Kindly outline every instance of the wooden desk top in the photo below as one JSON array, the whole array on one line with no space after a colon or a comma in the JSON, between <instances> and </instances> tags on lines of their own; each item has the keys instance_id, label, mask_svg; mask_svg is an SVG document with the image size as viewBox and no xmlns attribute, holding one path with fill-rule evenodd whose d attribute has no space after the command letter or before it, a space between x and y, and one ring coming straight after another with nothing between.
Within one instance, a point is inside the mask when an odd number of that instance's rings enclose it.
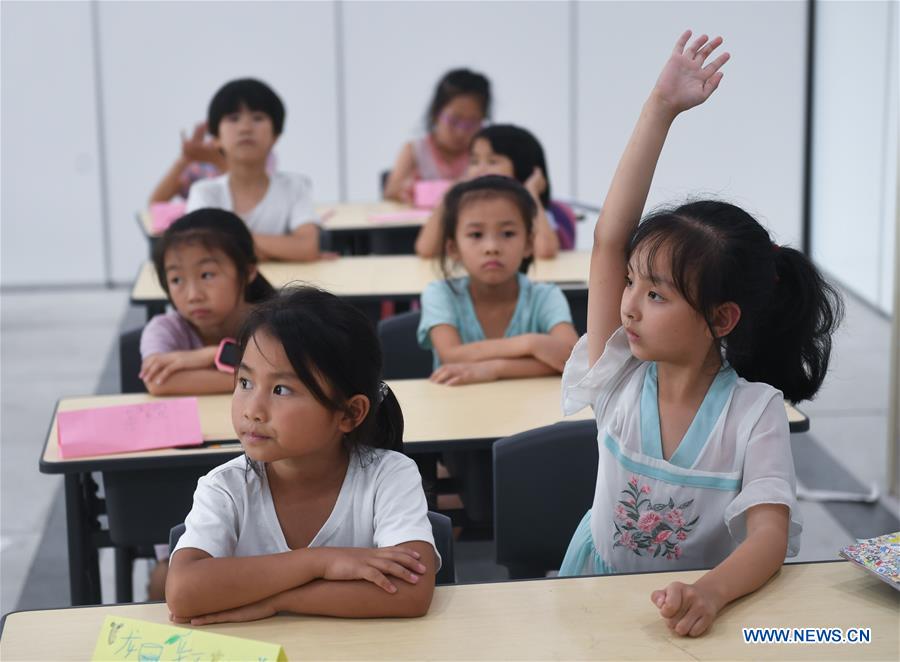
<instances>
[{"instance_id":1,"label":"wooden desk top","mask_svg":"<svg viewBox=\"0 0 900 662\"><path fill-rule=\"evenodd\" d=\"M787 565L770 584L725 609L709 631L700 638L683 638L671 633L650 602L649 593L671 581L695 581L700 571L542 580L437 587L429 613L421 619L342 619L285 615L254 622L208 626L209 631L281 644L289 660L316 659L451 659L484 660L515 659L789 660L866 659L896 660L900 654L900 593L846 562ZM91 656L103 621L109 615L168 623L168 609L160 603L10 613L6 619L0 643L0 658L7 660L86 660ZM872 628L870 644L744 644L742 634L743 627L855 627Z\"/></svg>"},{"instance_id":2,"label":"wooden desk top","mask_svg":"<svg viewBox=\"0 0 900 662\"><path fill-rule=\"evenodd\" d=\"M497 439L565 420L587 420L593 417L589 407L565 419L560 412L560 377L542 377L451 387L435 384L425 379L389 381L402 407L405 423L404 438L409 451L447 450L448 448L487 447ZM222 446L175 449L166 449L68 459L60 458L58 452L56 418L55 412L46 440L40 464L42 473L57 473L124 468L135 463L147 468L170 465L173 459L192 464L223 462L241 452L232 427L230 411L231 394L198 396L201 425L205 442L221 442ZM147 394L127 394L62 399L56 410L64 411L153 401L159 399ZM785 402L785 408L792 428L809 423L804 414Z\"/></svg>"},{"instance_id":3,"label":"wooden desk top","mask_svg":"<svg viewBox=\"0 0 900 662\"><path fill-rule=\"evenodd\" d=\"M571 417L563 418L560 408L560 377L542 377L453 387L434 384L427 380L396 380L389 382L402 407L405 424L404 438L407 445L429 450L428 446L487 446L496 439L564 420L584 420L593 417L588 408ZM198 397L202 432L206 442L225 442L227 446L175 449L162 449L112 455L65 459L59 457L55 414L46 440L40 469L47 473L94 470L104 465L115 465L122 468L131 460L151 465L156 461L170 464L173 458L195 463L224 461L242 451L235 441L235 434L231 425L231 394ZM157 399L147 393L62 399L57 410L62 411L153 401Z\"/></svg>"},{"instance_id":4,"label":"wooden desk top","mask_svg":"<svg viewBox=\"0 0 900 662\"><path fill-rule=\"evenodd\" d=\"M372 230L397 227L418 227L424 223L424 218L420 220L386 221L373 222L369 217L376 214L383 214L408 211L414 209L409 205L388 201L378 201L362 203L332 203L317 205L314 211L323 219L322 229L332 231L349 231ZM153 231L149 210L144 210L138 214L142 228L148 237L156 237L160 235Z\"/></svg>"},{"instance_id":5,"label":"wooden desk top","mask_svg":"<svg viewBox=\"0 0 900 662\"><path fill-rule=\"evenodd\" d=\"M345 256L335 260L326 260L309 263L267 262L260 264L260 272L277 288L292 282L311 283L344 298L388 298L394 296L418 296L429 282L444 278L436 260L426 260L413 255L371 255L367 256ZM576 283L585 288L589 270L590 251L563 251L555 259L537 260L528 273L529 278L538 282ZM139 304L166 302L166 297L158 282L154 267L150 261L144 263L132 289L131 302Z\"/></svg>"}]
</instances>

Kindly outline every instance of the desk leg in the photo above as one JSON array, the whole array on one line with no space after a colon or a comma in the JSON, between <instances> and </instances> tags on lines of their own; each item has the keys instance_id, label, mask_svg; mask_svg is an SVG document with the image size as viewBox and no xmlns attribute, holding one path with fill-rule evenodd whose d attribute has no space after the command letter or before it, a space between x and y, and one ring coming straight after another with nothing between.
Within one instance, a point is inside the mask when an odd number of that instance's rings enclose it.
<instances>
[{"instance_id":1,"label":"desk leg","mask_svg":"<svg viewBox=\"0 0 900 662\"><path fill-rule=\"evenodd\" d=\"M72 606L77 606L101 603L98 552L92 541L92 531L96 526L96 520L92 521L91 501L97 497L90 492L96 487L89 474L76 474L65 474L65 490L68 542L70 588Z\"/></svg>"}]
</instances>

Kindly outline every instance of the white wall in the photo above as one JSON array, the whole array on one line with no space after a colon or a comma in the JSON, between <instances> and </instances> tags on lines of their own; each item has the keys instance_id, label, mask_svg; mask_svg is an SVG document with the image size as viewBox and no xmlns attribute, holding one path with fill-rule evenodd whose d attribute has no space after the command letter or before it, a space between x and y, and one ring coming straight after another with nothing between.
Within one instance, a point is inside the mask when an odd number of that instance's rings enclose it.
<instances>
[{"instance_id":1,"label":"white wall","mask_svg":"<svg viewBox=\"0 0 900 662\"><path fill-rule=\"evenodd\" d=\"M722 32L733 55L722 86L710 103L678 120L662 158L649 204L681 199L688 193L717 195L744 205L772 229L778 241L800 244L801 224L805 2L619 2L319 2L97 2L97 30L92 32L88 2L52 4L3 2L3 284L70 282L130 281L147 249L133 217L179 150L179 133L203 117L211 93L227 79L251 74L269 81L284 98L289 112L284 136L276 148L280 166L312 175L318 200L371 199L377 194L377 174L390 165L401 144L421 130L424 111L437 78L449 67L466 65L491 75L495 92L495 121L516 122L533 130L546 146L555 194L600 203L643 100L681 28ZM863 37L820 37L820 59L842 58L858 77L844 89L877 93L885 85L887 53L868 46L871 31ZM850 120L837 111L837 126L855 126L850 134L864 142L886 126L884 112ZM101 197L96 130L101 113L108 198ZM882 3L844 3L850 14L878 14L880 35L884 33ZM112 256L109 274L103 265L102 202L106 203ZM849 56L834 44L866 42L865 55ZM50 243L53 268L40 267L33 256ZM837 95L820 85L824 119ZM36 191L35 183L49 177L55 182L52 194ZM590 222L579 227L581 247L590 243ZM100 49L101 67L92 69L92 43ZM99 76L102 106L95 104L94 75ZM840 242L854 247L844 224ZM858 82L878 66L870 85ZM838 213L815 219L826 227ZM872 199L889 199L878 186ZM877 236L893 230L882 221ZM842 188L828 183L826 193ZM847 178L860 174L846 167Z\"/></svg>"},{"instance_id":2,"label":"white wall","mask_svg":"<svg viewBox=\"0 0 900 662\"><path fill-rule=\"evenodd\" d=\"M2 31L2 107L2 142L0 164L2 171L2 190L0 240L0 281L4 286L73 283L101 283L105 277L93 56L90 6L86 3L31 3L3 2L0 8Z\"/></svg>"},{"instance_id":3,"label":"white wall","mask_svg":"<svg viewBox=\"0 0 900 662\"><path fill-rule=\"evenodd\" d=\"M582 200L601 203L643 103L682 29L725 37L723 48L732 54L721 85L709 102L677 119L659 163L647 207L684 200L687 195L711 195L743 206L768 227L779 242L800 246L802 233L802 194L805 40L805 4L801 2L606 2L578 4L577 197ZM589 245L589 231L580 233L581 245Z\"/></svg>"},{"instance_id":4,"label":"white wall","mask_svg":"<svg viewBox=\"0 0 900 662\"><path fill-rule=\"evenodd\" d=\"M812 171L812 255L826 270L865 299L886 311L891 310L894 233L896 229L897 145L897 34L898 8L894 2L819 2L816 13L816 62L814 82L813 158ZM843 45L850 45L857 53L849 54Z\"/></svg>"}]
</instances>

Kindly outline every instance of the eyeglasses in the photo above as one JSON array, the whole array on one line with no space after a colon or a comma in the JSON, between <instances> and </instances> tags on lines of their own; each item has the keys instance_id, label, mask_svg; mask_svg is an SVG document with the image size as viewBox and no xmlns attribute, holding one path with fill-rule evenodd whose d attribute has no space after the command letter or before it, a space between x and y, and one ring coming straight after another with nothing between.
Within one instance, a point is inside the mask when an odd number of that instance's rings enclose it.
<instances>
[{"instance_id":1,"label":"eyeglasses","mask_svg":"<svg viewBox=\"0 0 900 662\"><path fill-rule=\"evenodd\" d=\"M439 117L439 121L451 128L466 133L472 133L483 127L485 123L484 120L470 120L458 117L448 112L442 112Z\"/></svg>"}]
</instances>

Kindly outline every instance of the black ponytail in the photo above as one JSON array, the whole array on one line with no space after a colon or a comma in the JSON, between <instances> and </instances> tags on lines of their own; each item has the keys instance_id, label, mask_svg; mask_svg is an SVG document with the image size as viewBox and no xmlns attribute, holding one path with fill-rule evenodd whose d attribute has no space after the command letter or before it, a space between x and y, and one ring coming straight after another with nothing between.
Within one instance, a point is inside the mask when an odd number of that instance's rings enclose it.
<instances>
[{"instance_id":1,"label":"black ponytail","mask_svg":"<svg viewBox=\"0 0 900 662\"><path fill-rule=\"evenodd\" d=\"M818 270L804 254L787 246L780 247L773 244L773 258L775 266L776 280L771 296L752 335L742 339L744 346L740 347L730 336L726 342L726 355L740 375L751 381L764 381L778 387L787 399L795 403L813 397L823 383L828 367L832 344L831 336L843 317L843 306L840 295L822 276Z\"/></svg>"},{"instance_id":2,"label":"black ponytail","mask_svg":"<svg viewBox=\"0 0 900 662\"><path fill-rule=\"evenodd\" d=\"M404 421L400 404L392 390L385 386L386 392L383 399L374 412L374 436L382 443L379 447L400 452L403 452L403 441Z\"/></svg>"},{"instance_id":3,"label":"black ponytail","mask_svg":"<svg viewBox=\"0 0 900 662\"><path fill-rule=\"evenodd\" d=\"M638 225L629 243L626 258L640 254L639 271L650 274L658 252L663 249L670 257L673 284L689 303L704 316L711 331L716 307L729 301L737 304L741 311L740 321L726 337L717 339L725 357L740 376L749 381L765 382L782 391L785 398L795 403L813 397L826 376L831 350L831 337L843 317L843 304L840 296L805 255L794 249L773 244L767 231L750 215L739 207L720 201L702 200L653 213Z\"/></svg>"},{"instance_id":4,"label":"black ponytail","mask_svg":"<svg viewBox=\"0 0 900 662\"><path fill-rule=\"evenodd\" d=\"M366 418L344 438L350 447L367 447L403 451L403 416L399 403L393 393L382 382L382 351L372 323L358 308L323 290L305 286L284 289L274 298L254 308L249 314L238 336L241 357L256 333L264 331L280 342L297 376L317 401L330 410L348 412L348 400L358 394L366 396L370 404ZM333 393L330 397L323 387L323 380Z\"/></svg>"}]
</instances>

